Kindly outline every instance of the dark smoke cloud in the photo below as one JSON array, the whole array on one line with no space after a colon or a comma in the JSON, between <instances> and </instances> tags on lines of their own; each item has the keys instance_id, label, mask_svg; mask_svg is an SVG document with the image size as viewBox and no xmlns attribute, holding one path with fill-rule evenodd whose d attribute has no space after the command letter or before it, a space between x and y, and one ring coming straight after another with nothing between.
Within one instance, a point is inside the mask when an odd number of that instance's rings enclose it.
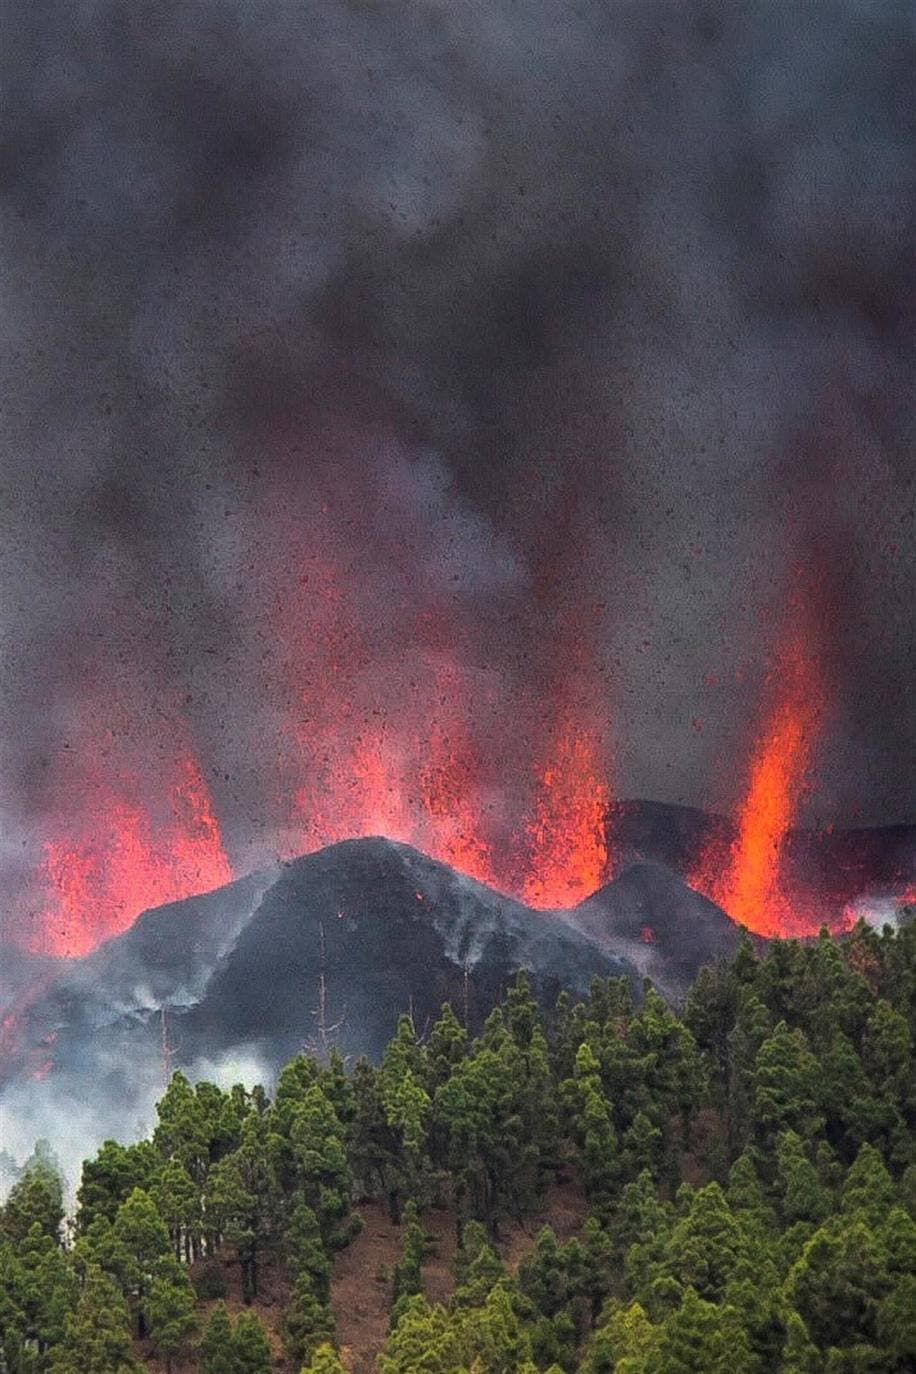
<instances>
[{"instance_id":1,"label":"dark smoke cloud","mask_svg":"<svg viewBox=\"0 0 916 1374\"><path fill-rule=\"evenodd\" d=\"M333 552L370 628L357 690L368 694L378 667L447 651L503 693L549 694L564 662L574 677L586 659L608 717L618 794L734 806L782 609L813 549L839 587L818 637L830 702L810 818L882 822L912 817L912 788L902 761L914 758L914 432L916 161L916 34L909 5L887 3L525 3L158 3L68 2L6 6L2 38L2 459L3 808L6 869L13 873L47 801L48 779L87 702L141 701L128 746L140 758L177 701L190 718L229 833L238 846L267 822L263 755L281 749L283 700L264 691L290 666L277 616L318 555ZM519 766L525 745L495 747L495 767Z\"/></svg>"}]
</instances>

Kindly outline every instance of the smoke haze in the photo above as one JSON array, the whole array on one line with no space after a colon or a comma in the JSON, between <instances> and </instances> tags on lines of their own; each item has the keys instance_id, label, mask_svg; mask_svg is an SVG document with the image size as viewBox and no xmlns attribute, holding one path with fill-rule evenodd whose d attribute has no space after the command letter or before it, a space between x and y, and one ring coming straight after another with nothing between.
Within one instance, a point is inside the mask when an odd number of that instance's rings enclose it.
<instances>
[{"instance_id":1,"label":"smoke haze","mask_svg":"<svg viewBox=\"0 0 916 1374\"><path fill-rule=\"evenodd\" d=\"M813 583L824 589L809 636L827 701L806 820L873 824L911 819L914 754L916 314L912 249L916 227L916 29L905 3L557 3L209 3L67 3L6 6L0 40L3 68L0 551L2 896L8 913L51 825L90 806L100 772L140 777L148 806L162 805L179 752L195 750L237 872L274 852L291 791L289 716L303 708L319 729L328 694L347 700L354 721L398 719L432 712L428 682L445 664L485 745L475 780L480 808L497 811L544 729L545 702L571 698L601 732L616 793L733 810L787 605Z\"/></svg>"}]
</instances>

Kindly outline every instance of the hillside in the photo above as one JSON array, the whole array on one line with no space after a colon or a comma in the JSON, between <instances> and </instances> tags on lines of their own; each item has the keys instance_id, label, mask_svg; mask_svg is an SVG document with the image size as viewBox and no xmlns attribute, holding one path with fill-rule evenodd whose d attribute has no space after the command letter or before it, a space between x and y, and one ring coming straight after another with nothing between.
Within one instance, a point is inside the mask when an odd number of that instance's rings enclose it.
<instances>
[{"instance_id":1,"label":"hillside","mask_svg":"<svg viewBox=\"0 0 916 1374\"><path fill-rule=\"evenodd\" d=\"M580 1001L564 990L552 1008L541 1009L524 972L514 978L476 1035L446 1006L425 1034L404 1015L376 1064L299 1053L285 1066L272 1093L172 1077L146 1140L124 1146L110 1141L83 1163L71 1244L64 1244L61 1184L48 1149L39 1146L0 1210L0 1340L9 1374L140 1374L175 1367L205 1374L415 1374L419 1371L542 1374L801 1374L907 1374L916 1358L916 1001L916 924L878 935L863 924L845 941L775 942L762 952L743 940L730 963L700 974L679 1016L650 988L637 1007L626 978L597 978ZM373 863L413 860L375 851Z\"/></svg>"}]
</instances>

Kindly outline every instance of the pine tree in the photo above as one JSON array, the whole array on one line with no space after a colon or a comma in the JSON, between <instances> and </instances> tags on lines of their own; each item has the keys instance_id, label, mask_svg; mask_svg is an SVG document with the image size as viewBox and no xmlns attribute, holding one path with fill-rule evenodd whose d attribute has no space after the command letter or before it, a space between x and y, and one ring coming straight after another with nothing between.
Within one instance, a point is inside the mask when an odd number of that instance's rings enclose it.
<instances>
[{"instance_id":1,"label":"pine tree","mask_svg":"<svg viewBox=\"0 0 916 1374\"><path fill-rule=\"evenodd\" d=\"M875 1005L864 1032L862 1044L862 1057L864 1069L882 1097L898 1100L905 1099L912 1086L913 1056L913 1037L906 1018L885 999L880 999Z\"/></svg>"},{"instance_id":2,"label":"pine tree","mask_svg":"<svg viewBox=\"0 0 916 1374\"><path fill-rule=\"evenodd\" d=\"M14 1247L16 1260L14 1275L9 1275L5 1281L0 1262L0 1293L7 1287L10 1300L19 1310L23 1338L36 1342L40 1357L61 1342L65 1334L67 1318L75 1309L79 1296L78 1278L70 1256L42 1227L41 1223L35 1222L24 1240ZM0 1348L2 1344L5 1323L0 1299Z\"/></svg>"},{"instance_id":3,"label":"pine tree","mask_svg":"<svg viewBox=\"0 0 916 1374\"><path fill-rule=\"evenodd\" d=\"M271 1148L270 1121L265 1117L252 1113L243 1120L238 1147L216 1164L211 1171L206 1196L207 1211L213 1218L222 1237L236 1247L242 1272L244 1301L251 1302L258 1296L258 1266L262 1248L276 1238L280 1202L274 1173L271 1167Z\"/></svg>"},{"instance_id":4,"label":"pine tree","mask_svg":"<svg viewBox=\"0 0 916 1374\"><path fill-rule=\"evenodd\" d=\"M140 1374L140 1369L133 1357L128 1313L125 1302L113 1280L96 1267L90 1267L75 1313L67 1320L65 1338L52 1352L50 1366L51 1374Z\"/></svg>"},{"instance_id":5,"label":"pine tree","mask_svg":"<svg viewBox=\"0 0 916 1374\"><path fill-rule=\"evenodd\" d=\"M404 1195L408 1188L406 1162L402 1156L401 1142L396 1131L389 1123L383 1100L378 1071L364 1059L357 1061L354 1072L354 1114L350 1129L349 1153L356 1185L366 1194L385 1200L392 1223L398 1224Z\"/></svg>"},{"instance_id":6,"label":"pine tree","mask_svg":"<svg viewBox=\"0 0 916 1374\"><path fill-rule=\"evenodd\" d=\"M113 1225L118 1209L136 1188L150 1192L157 1171L162 1167L162 1156L152 1142L144 1140L128 1147L107 1139L94 1158L83 1163L81 1183L77 1193L76 1229L78 1234L84 1234L100 1216Z\"/></svg>"},{"instance_id":7,"label":"pine tree","mask_svg":"<svg viewBox=\"0 0 916 1374\"><path fill-rule=\"evenodd\" d=\"M120 1276L125 1294L134 1300L137 1319L137 1334L142 1339L147 1333L148 1323L146 1305L152 1282L162 1274L164 1260L170 1256L171 1244L168 1230L149 1194L136 1188L118 1210L112 1230L112 1237L122 1257L120 1261Z\"/></svg>"},{"instance_id":8,"label":"pine tree","mask_svg":"<svg viewBox=\"0 0 916 1374\"><path fill-rule=\"evenodd\" d=\"M538 1005L532 994L528 970L520 969L508 991L505 1001L505 1017L509 1031L517 1046L524 1051L530 1046L535 1029L541 1026Z\"/></svg>"},{"instance_id":9,"label":"pine tree","mask_svg":"<svg viewBox=\"0 0 916 1374\"><path fill-rule=\"evenodd\" d=\"M897 1367L901 1370L916 1368L916 1273L910 1272L899 1276L891 1290L881 1301L877 1316L877 1328L881 1343L897 1363Z\"/></svg>"},{"instance_id":10,"label":"pine tree","mask_svg":"<svg viewBox=\"0 0 916 1374\"><path fill-rule=\"evenodd\" d=\"M874 1234L863 1220L842 1221L834 1217L819 1228L804 1247L802 1254L793 1266L786 1281L786 1298L802 1318L814 1342L823 1350L831 1346L843 1347L856 1339L869 1341L873 1339L878 1302L889 1292L890 1284L885 1255Z\"/></svg>"},{"instance_id":11,"label":"pine tree","mask_svg":"<svg viewBox=\"0 0 916 1374\"><path fill-rule=\"evenodd\" d=\"M653 1374L728 1374L755 1374L759 1367L753 1357L747 1336L734 1309L703 1301L692 1288L688 1288L681 1305L664 1323L658 1354L650 1365Z\"/></svg>"},{"instance_id":12,"label":"pine tree","mask_svg":"<svg viewBox=\"0 0 916 1374\"><path fill-rule=\"evenodd\" d=\"M441 1305L430 1306L421 1295L406 1300L396 1325L389 1335L378 1361L379 1374L449 1374L453 1374L466 1367L458 1331Z\"/></svg>"},{"instance_id":13,"label":"pine tree","mask_svg":"<svg viewBox=\"0 0 916 1374\"><path fill-rule=\"evenodd\" d=\"M618 1186L621 1168L611 1110L603 1091L600 1062L589 1044L583 1042L576 1054L574 1077L562 1085L561 1093L572 1118L570 1124L579 1149L587 1197L594 1207L600 1208L608 1205Z\"/></svg>"},{"instance_id":14,"label":"pine tree","mask_svg":"<svg viewBox=\"0 0 916 1374\"><path fill-rule=\"evenodd\" d=\"M549 1318L557 1315L566 1305L569 1299L568 1277L563 1255L552 1227L545 1226L538 1234L533 1250L524 1256L519 1266L517 1280L520 1291L533 1303L540 1313Z\"/></svg>"},{"instance_id":15,"label":"pine tree","mask_svg":"<svg viewBox=\"0 0 916 1374\"><path fill-rule=\"evenodd\" d=\"M307 1361L320 1344L333 1340L335 1332L334 1318L329 1306L316 1292L307 1273L302 1272L297 1279L284 1318L283 1330L285 1346L290 1359L300 1365Z\"/></svg>"},{"instance_id":16,"label":"pine tree","mask_svg":"<svg viewBox=\"0 0 916 1374\"><path fill-rule=\"evenodd\" d=\"M816 1169L807 1157L802 1139L793 1131L788 1131L779 1136L777 1144L777 1177L781 1200L782 1217L787 1226L800 1220L817 1224L831 1212L832 1200L827 1190L823 1188L818 1178Z\"/></svg>"},{"instance_id":17,"label":"pine tree","mask_svg":"<svg viewBox=\"0 0 916 1374\"><path fill-rule=\"evenodd\" d=\"M234 1331L231 1319L224 1303L219 1302L213 1310L200 1345L200 1363L203 1374L238 1374L234 1341Z\"/></svg>"},{"instance_id":18,"label":"pine tree","mask_svg":"<svg viewBox=\"0 0 916 1374\"><path fill-rule=\"evenodd\" d=\"M318 1082L325 1096L331 1104L341 1124L346 1128L351 1123L354 1110L354 1091L350 1076L347 1074L345 1064L339 1049L335 1046L331 1051L327 1065L320 1070Z\"/></svg>"},{"instance_id":19,"label":"pine tree","mask_svg":"<svg viewBox=\"0 0 916 1374\"><path fill-rule=\"evenodd\" d=\"M327 1342L317 1347L309 1365L303 1369L301 1374L346 1374L346 1370L339 1356L332 1345Z\"/></svg>"},{"instance_id":20,"label":"pine tree","mask_svg":"<svg viewBox=\"0 0 916 1374\"><path fill-rule=\"evenodd\" d=\"M749 1257L746 1234L731 1212L719 1183L711 1183L694 1194L690 1201L688 1213L676 1224L666 1248L665 1270L681 1284L692 1287L700 1298L716 1302L721 1301L727 1287L740 1269L747 1270Z\"/></svg>"},{"instance_id":21,"label":"pine tree","mask_svg":"<svg viewBox=\"0 0 916 1374\"><path fill-rule=\"evenodd\" d=\"M405 1208L402 1220L403 1237L401 1257L395 1269L393 1299L395 1307L401 1298L417 1295L422 1291L422 1264L426 1250L426 1232L420 1221L416 1203L411 1200Z\"/></svg>"},{"instance_id":22,"label":"pine tree","mask_svg":"<svg viewBox=\"0 0 916 1374\"><path fill-rule=\"evenodd\" d=\"M201 1194L198 1186L178 1159L170 1159L164 1166L152 1185L150 1191L159 1212L169 1229L175 1257L179 1262L183 1258L190 1262L196 1255L199 1247L200 1231Z\"/></svg>"},{"instance_id":23,"label":"pine tree","mask_svg":"<svg viewBox=\"0 0 916 1374\"><path fill-rule=\"evenodd\" d=\"M464 1056L467 1050L468 1033L458 1020L450 1004L446 1003L430 1034L428 1046L428 1063L430 1091L434 1092L436 1088L446 1081L455 1066Z\"/></svg>"},{"instance_id":24,"label":"pine tree","mask_svg":"<svg viewBox=\"0 0 916 1374\"><path fill-rule=\"evenodd\" d=\"M38 1225L43 1233L59 1244L64 1216L63 1187L60 1175L55 1166L46 1142L39 1142L35 1152L23 1168L21 1177L13 1186L0 1212L0 1235L15 1243L21 1243L34 1225Z\"/></svg>"},{"instance_id":25,"label":"pine tree","mask_svg":"<svg viewBox=\"0 0 916 1374\"><path fill-rule=\"evenodd\" d=\"M781 1131L794 1130L805 1139L810 1139L823 1123L817 1112L817 1063L802 1032L789 1029L785 1022L780 1022L769 1037L763 1042L757 1055L753 1076L753 1119L762 1140L773 1140Z\"/></svg>"},{"instance_id":26,"label":"pine tree","mask_svg":"<svg viewBox=\"0 0 916 1374\"><path fill-rule=\"evenodd\" d=\"M805 1325L798 1313L790 1309L786 1317L786 1331L782 1354L781 1374L821 1374L822 1364L819 1353L809 1338Z\"/></svg>"},{"instance_id":27,"label":"pine tree","mask_svg":"<svg viewBox=\"0 0 916 1374\"><path fill-rule=\"evenodd\" d=\"M196 1326L196 1300L194 1291L184 1271L179 1269L176 1273L153 1280L146 1306L150 1331L156 1351L164 1357L167 1374L171 1374L173 1359L185 1349Z\"/></svg>"},{"instance_id":28,"label":"pine tree","mask_svg":"<svg viewBox=\"0 0 916 1374\"><path fill-rule=\"evenodd\" d=\"M661 1158L663 1140L661 1131L645 1112L638 1111L622 1140L621 1159L625 1176L635 1179L644 1169L656 1176Z\"/></svg>"},{"instance_id":29,"label":"pine tree","mask_svg":"<svg viewBox=\"0 0 916 1374\"><path fill-rule=\"evenodd\" d=\"M477 1221L469 1221L464 1226L455 1264L457 1285L453 1301L455 1307L482 1305L495 1285L505 1277L505 1267L499 1256L489 1243L486 1228Z\"/></svg>"},{"instance_id":30,"label":"pine tree","mask_svg":"<svg viewBox=\"0 0 916 1374\"><path fill-rule=\"evenodd\" d=\"M583 1230L583 1246L584 1258L579 1288L588 1305L589 1324L592 1328L596 1325L604 1303L611 1290L614 1272L614 1247L611 1238L593 1214L586 1220Z\"/></svg>"},{"instance_id":31,"label":"pine tree","mask_svg":"<svg viewBox=\"0 0 916 1374\"><path fill-rule=\"evenodd\" d=\"M653 1358L658 1353L662 1330L652 1324L642 1306L636 1302L626 1307L616 1307L600 1325L587 1349L580 1374L648 1374Z\"/></svg>"},{"instance_id":32,"label":"pine tree","mask_svg":"<svg viewBox=\"0 0 916 1374\"><path fill-rule=\"evenodd\" d=\"M295 1278L306 1275L313 1290L321 1301L327 1301L330 1288L331 1265L324 1247L317 1218L304 1196L300 1194L293 1210L284 1234L284 1242L290 1269Z\"/></svg>"},{"instance_id":33,"label":"pine tree","mask_svg":"<svg viewBox=\"0 0 916 1374\"><path fill-rule=\"evenodd\" d=\"M462 1309L458 1323L458 1342L462 1357L459 1367L478 1368L482 1374L514 1374L520 1365L532 1357L530 1338L518 1318L511 1293L506 1285L500 1283L495 1286L482 1306Z\"/></svg>"},{"instance_id":34,"label":"pine tree","mask_svg":"<svg viewBox=\"0 0 916 1374\"><path fill-rule=\"evenodd\" d=\"M233 1343L235 1362L235 1374L270 1374L273 1358L271 1347L264 1325L255 1313L245 1312L239 1316L233 1337Z\"/></svg>"},{"instance_id":35,"label":"pine tree","mask_svg":"<svg viewBox=\"0 0 916 1374\"><path fill-rule=\"evenodd\" d=\"M352 1173L346 1153L344 1130L331 1104L318 1085L307 1090L291 1122L290 1137L295 1159L297 1180L303 1196L317 1217L324 1245L331 1250L345 1238L340 1228L349 1210L352 1191Z\"/></svg>"},{"instance_id":36,"label":"pine tree","mask_svg":"<svg viewBox=\"0 0 916 1374\"><path fill-rule=\"evenodd\" d=\"M842 1188L842 1209L847 1214L858 1213L865 1217L873 1227L880 1225L895 1200L894 1184L880 1154L873 1146L865 1144L861 1148L847 1175Z\"/></svg>"}]
</instances>

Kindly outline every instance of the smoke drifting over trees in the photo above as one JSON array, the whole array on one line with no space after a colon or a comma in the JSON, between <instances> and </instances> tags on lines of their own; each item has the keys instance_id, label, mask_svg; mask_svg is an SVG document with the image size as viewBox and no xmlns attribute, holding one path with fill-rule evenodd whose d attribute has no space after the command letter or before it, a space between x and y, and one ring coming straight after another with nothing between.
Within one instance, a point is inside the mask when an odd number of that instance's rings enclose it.
<instances>
[{"instance_id":1,"label":"smoke drifting over trees","mask_svg":"<svg viewBox=\"0 0 916 1374\"><path fill-rule=\"evenodd\" d=\"M536 754L547 702L571 701L602 734L617 793L734 809L787 603L815 579L831 588L812 635L825 706L806 819L875 822L909 819L912 791L899 762L914 755L914 211L916 34L908 5L639 3L417 4L164 3L150 9L74 1L6 9L1 40L6 125L0 155L4 256L1 546L3 895L16 891L54 817L86 807L97 768L138 776L150 807L168 790L175 752L194 749L235 864L256 860L284 819L276 798L291 790L289 717L307 704L317 731L330 681L358 724L430 711L418 684L445 661L487 746L474 782L484 812Z\"/></svg>"}]
</instances>

